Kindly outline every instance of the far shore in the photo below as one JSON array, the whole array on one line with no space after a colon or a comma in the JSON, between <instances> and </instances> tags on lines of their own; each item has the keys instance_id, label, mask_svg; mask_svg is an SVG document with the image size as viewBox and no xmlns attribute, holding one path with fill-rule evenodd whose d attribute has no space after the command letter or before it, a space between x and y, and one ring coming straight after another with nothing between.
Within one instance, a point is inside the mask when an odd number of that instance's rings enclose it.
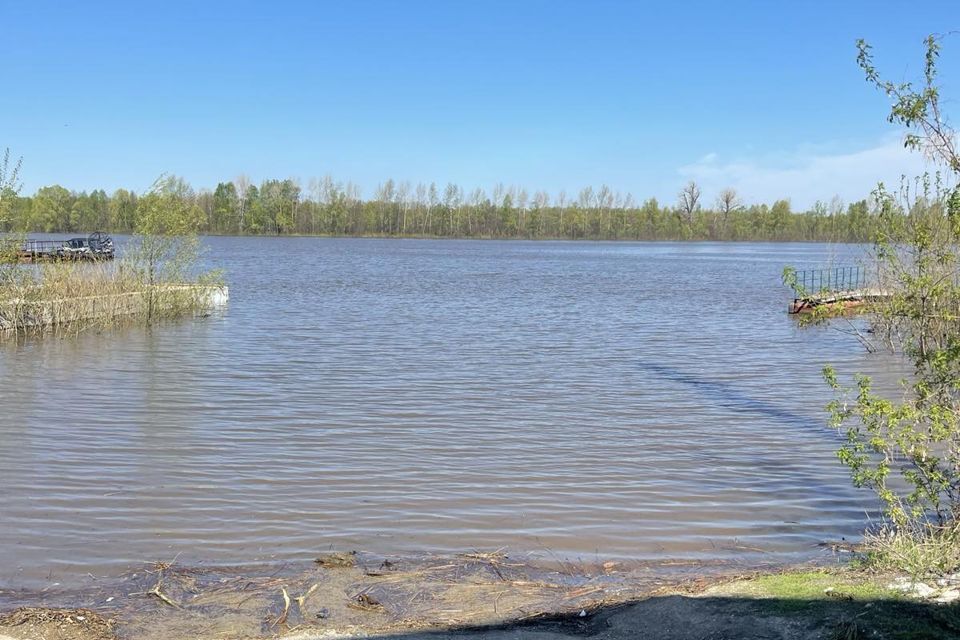
<instances>
[{"instance_id":1,"label":"far shore","mask_svg":"<svg viewBox=\"0 0 960 640\"><path fill-rule=\"evenodd\" d=\"M200 237L215 238L278 239L293 238L347 239L354 240L430 240L523 242L546 243L579 243L628 244L633 243L656 244L718 244L731 245L744 244L748 245L767 244L839 245L855 247L867 247L870 243L816 239L718 239L696 238L588 238L546 237L481 236L477 235L459 236L434 235L332 234L314 234L294 233L272 234L234 234L203 232ZM12 232L8 234L57 236L84 235L90 232L80 231L42 231ZM128 237L133 234L129 231L109 231L115 237Z\"/></svg>"}]
</instances>

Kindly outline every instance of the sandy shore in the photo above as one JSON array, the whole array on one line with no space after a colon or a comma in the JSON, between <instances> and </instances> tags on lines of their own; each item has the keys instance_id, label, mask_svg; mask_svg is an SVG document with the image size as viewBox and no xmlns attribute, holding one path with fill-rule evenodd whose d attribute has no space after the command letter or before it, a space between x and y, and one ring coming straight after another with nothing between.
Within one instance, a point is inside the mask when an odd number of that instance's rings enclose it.
<instances>
[{"instance_id":1,"label":"sandy shore","mask_svg":"<svg viewBox=\"0 0 960 640\"><path fill-rule=\"evenodd\" d=\"M725 638L833 638L839 632L874 633L841 637L960 637L960 610L957 606L912 601L883 587L886 577L870 576L845 569L806 568L785 573L771 570L740 577L718 567L676 566L669 576L662 567L608 563L594 567L541 566L499 554L472 554L397 562L348 552L321 555L308 570L277 570L258 574L183 568L167 564L152 565L106 585L71 593L0 593L0 640L141 640L282 638L286 640L328 640L332 638L373 637L419 640L463 638L556 640L591 637L603 640ZM901 636L893 632L908 620L923 633Z\"/></svg>"}]
</instances>

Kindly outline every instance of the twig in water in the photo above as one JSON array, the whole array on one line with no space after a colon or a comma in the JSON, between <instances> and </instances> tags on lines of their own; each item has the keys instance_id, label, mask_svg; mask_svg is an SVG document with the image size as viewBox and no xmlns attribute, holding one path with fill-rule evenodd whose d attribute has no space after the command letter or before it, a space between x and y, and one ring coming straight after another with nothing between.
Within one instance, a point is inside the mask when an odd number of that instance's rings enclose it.
<instances>
[{"instance_id":1,"label":"twig in water","mask_svg":"<svg viewBox=\"0 0 960 640\"><path fill-rule=\"evenodd\" d=\"M319 583L314 583L305 593L295 599L298 605L298 607L302 615L304 613L303 609L306 599L319 587Z\"/></svg>"},{"instance_id":2,"label":"twig in water","mask_svg":"<svg viewBox=\"0 0 960 640\"><path fill-rule=\"evenodd\" d=\"M283 624L285 624L288 616L291 601L288 593L285 587L281 587L281 590L284 602L284 609L282 613L273 624L272 626L277 626Z\"/></svg>"},{"instance_id":3,"label":"twig in water","mask_svg":"<svg viewBox=\"0 0 960 640\"><path fill-rule=\"evenodd\" d=\"M178 609L182 607L161 592L162 583L162 576L152 589L145 594L153 595L168 605Z\"/></svg>"}]
</instances>

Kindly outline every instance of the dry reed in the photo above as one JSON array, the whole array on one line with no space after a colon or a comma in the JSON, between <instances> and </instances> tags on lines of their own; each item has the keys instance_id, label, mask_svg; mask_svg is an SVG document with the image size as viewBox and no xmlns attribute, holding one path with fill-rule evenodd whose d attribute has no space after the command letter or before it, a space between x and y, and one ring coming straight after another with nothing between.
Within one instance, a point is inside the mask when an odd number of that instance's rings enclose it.
<instances>
[{"instance_id":1,"label":"dry reed","mask_svg":"<svg viewBox=\"0 0 960 640\"><path fill-rule=\"evenodd\" d=\"M89 329L100 329L132 321L152 322L160 319L199 315L211 309L211 293L222 288L215 283L200 281L191 283L165 282L149 284L132 268L123 261L107 263L91 263L69 262L34 265L0 265L0 335L35 333L53 330L78 332Z\"/></svg>"},{"instance_id":2,"label":"dry reed","mask_svg":"<svg viewBox=\"0 0 960 640\"><path fill-rule=\"evenodd\" d=\"M900 528L886 527L866 533L864 541L868 566L880 570L904 571L917 579L929 577L937 577L957 572L960 568L960 524L952 522L942 526L925 523Z\"/></svg>"}]
</instances>

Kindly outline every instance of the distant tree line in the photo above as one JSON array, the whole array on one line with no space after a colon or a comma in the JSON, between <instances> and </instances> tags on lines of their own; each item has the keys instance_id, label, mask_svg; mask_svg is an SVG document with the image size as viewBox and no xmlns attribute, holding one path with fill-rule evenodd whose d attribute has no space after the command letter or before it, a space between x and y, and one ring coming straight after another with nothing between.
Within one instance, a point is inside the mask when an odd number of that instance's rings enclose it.
<instances>
[{"instance_id":1,"label":"distant tree line","mask_svg":"<svg viewBox=\"0 0 960 640\"><path fill-rule=\"evenodd\" d=\"M311 235L633 240L744 240L864 242L870 240L876 220L866 199L845 206L837 197L828 204L818 202L810 211L794 211L786 198L769 204L744 204L734 189L724 189L708 207L703 204L700 187L693 181L683 188L674 204L663 204L652 198L639 202L604 185L598 188L587 187L572 196L562 191L556 195L498 184L489 191L477 189L468 192L458 185L416 184L388 180L379 185L370 199L362 199L359 187L327 177L311 180L305 190L297 180L267 180L256 186L243 176L233 181L219 183L214 190L195 190L181 179L173 177L171 190L194 212L201 233L233 235ZM6 216L0 222L1 231L50 232L87 232L95 230L124 233L134 230L145 199L130 190L76 192L55 184L39 189L34 195L5 199Z\"/></svg>"}]
</instances>

